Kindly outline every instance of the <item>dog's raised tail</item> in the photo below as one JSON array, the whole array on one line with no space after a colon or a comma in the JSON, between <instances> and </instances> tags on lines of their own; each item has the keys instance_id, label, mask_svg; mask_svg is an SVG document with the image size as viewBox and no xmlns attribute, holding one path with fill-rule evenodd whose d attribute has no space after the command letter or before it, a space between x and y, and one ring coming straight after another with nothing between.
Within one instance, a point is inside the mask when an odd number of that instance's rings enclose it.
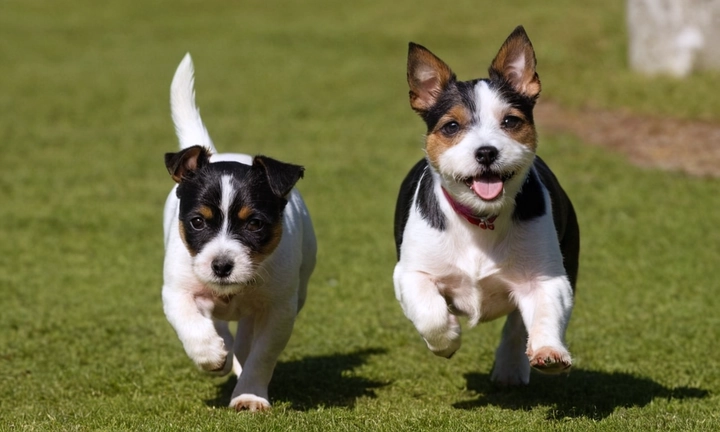
<instances>
[{"instance_id":1,"label":"dog's raised tail","mask_svg":"<svg viewBox=\"0 0 720 432\"><path fill-rule=\"evenodd\" d=\"M199 110L196 105L195 101L194 80L194 68L191 56L188 52L179 65L176 71L171 84L171 113L181 150L196 145L201 145L215 152L213 143L202 121Z\"/></svg>"}]
</instances>

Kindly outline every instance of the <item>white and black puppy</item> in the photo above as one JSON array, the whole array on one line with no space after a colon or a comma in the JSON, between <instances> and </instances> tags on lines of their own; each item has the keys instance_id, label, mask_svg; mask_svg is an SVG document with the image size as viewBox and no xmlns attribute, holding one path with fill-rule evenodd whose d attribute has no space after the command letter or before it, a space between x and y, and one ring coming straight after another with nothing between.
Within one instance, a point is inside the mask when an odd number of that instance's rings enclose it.
<instances>
[{"instance_id":1,"label":"white and black puppy","mask_svg":"<svg viewBox=\"0 0 720 432\"><path fill-rule=\"evenodd\" d=\"M203 370L223 375L233 370L239 377L229 405L238 410L258 411L269 409L268 386L279 356L290 338L296 316L304 304L308 281L315 265L316 241L308 210L294 186L303 175L303 167L285 163L267 157L236 154L217 154L195 104L192 61L188 53L179 66L171 86L171 109L181 151L165 155L166 168L177 183L167 198L164 214L165 262L162 295L165 314L193 362ZM239 321L234 342L228 321Z\"/></svg>"},{"instance_id":2,"label":"white and black puppy","mask_svg":"<svg viewBox=\"0 0 720 432\"><path fill-rule=\"evenodd\" d=\"M564 336L571 313L578 268L579 230L575 214L570 201L547 166L535 153L537 141L532 111L541 88L535 68L536 59L530 40L522 27L518 27L507 38L489 68L489 78L460 82L445 63L422 46L410 42L407 73L411 106L427 124L426 157L416 164L402 184L395 213L395 238L399 260L394 271L395 293L406 315L413 323L433 353L450 358L461 346L461 330L457 316L467 316L471 326L507 315L491 379L502 386L529 383L530 366L549 373L566 372L571 366L571 357L564 343Z\"/></svg>"}]
</instances>

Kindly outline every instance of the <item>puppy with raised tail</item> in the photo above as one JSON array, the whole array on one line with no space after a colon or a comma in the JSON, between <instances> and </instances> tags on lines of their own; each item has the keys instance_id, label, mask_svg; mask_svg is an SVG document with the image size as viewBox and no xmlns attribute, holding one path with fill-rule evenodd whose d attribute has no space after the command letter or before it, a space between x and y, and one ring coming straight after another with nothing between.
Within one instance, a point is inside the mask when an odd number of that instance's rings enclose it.
<instances>
[{"instance_id":1,"label":"puppy with raised tail","mask_svg":"<svg viewBox=\"0 0 720 432\"><path fill-rule=\"evenodd\" d=\"M180 145L180 152L165 154L166 167L177 184L167 198L164 213L165 258L162 297L166 317L177 333L188 356L202 370L221 375L233 372L239 377L229 405L237 410L262 411L270 408L268 388L277 360L290 338L296 316L304 304L308 282L315 265L316 241L308 210L294 186L303 175L303 167L282 162L263 156L253 157L241 154L217 154L195 104L193 63L188 53L179 65L171 85L171 112ZM234 339L229 329L229 321L237 321L237 331Z\"/></svg>"},{"instance_id":2,"label":"puppy with raised tail","mask_svg":"<svg viewBox=\"0 0 720 432\"><path fill-rule=\"evenodd\" d=\"M533 108L541 90L534 50L524 28L518 27L507 38L489 67L489 78L460 81L446 64L424 47L410 42L407 73L411 106L426 123L425 157L414 166L402 184L395 212L395 236L398 258L394 273L395 294L405 314L413 323L433 354L449 358L461 347L461 330L457 316L466 316L470 326L507 315L490 379L501 385L528 384L531 367L550 373L566 372L573 364L563 338L572 312L574 289L578 272L579 230L572 204L547 165L536 154L537 139L533 116Z\"/></svg>"}]
</instances>

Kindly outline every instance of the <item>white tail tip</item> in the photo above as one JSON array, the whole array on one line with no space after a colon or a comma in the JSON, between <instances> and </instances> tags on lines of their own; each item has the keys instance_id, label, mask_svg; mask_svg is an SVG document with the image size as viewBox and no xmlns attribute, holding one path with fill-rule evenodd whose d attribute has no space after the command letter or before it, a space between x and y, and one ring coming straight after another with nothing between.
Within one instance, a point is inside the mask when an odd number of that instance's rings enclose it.
<instances>
[{"instance_id":1,"label":"white tail tip","mask_svg":"<svg viewBox=\"0 0 720 432\"><path fill-rule=\"evenodd\" d=\"M206 147L215 152L214 146L210 137L201 119L199 110L195 103L194 78L194 68L191 56L187 53L179 65L176 71L171 84L171 113L181 150L196 145L201 145Z\"/></svg>"}]
</instances>

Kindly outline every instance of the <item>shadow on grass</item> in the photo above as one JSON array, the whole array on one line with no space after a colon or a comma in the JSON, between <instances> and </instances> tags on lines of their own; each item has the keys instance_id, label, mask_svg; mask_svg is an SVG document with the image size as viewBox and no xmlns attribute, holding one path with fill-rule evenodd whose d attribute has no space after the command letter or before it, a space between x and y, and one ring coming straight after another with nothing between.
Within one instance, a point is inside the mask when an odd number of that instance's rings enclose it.
<instances>
[{"instance_id":1,"label":"shadow on grass","mask_svg":"<svg viewBox=\"0 0 720 432\"><path fill-rule=\"evenodd\" d=\"M466 374L467 389L479 393L478 399L456 403L453 407L469 410L491 405L509 409L528 410L541 406L549 406L548 419L576 418L581 417L597 420L606 419L616 408L643 407L656 398L672 399L705 398L710 394L707 390L690 387L667 388L649 379L619 372L611 373L578 369L574 369L568 376L548 376L533 372L529 386L505 389L499 389L490 382L489 374L477 373Z\"/></svg>"},{"instance_id":2,"label":"shadow on grass","mask_svg":"<svg viewBox=\"0 0 720 432\"><path fill-rule=\"evenodd\" d=\"M353 370L366 362L369 356L386 353L385 349L366 349L350 353L311 357L306 357L300 360L277 363L269 389L271 402L287 402L291 404L290 409L304 411L320 407L353 407L357 399L363 397L376 397L374 389L386 386L389 382L372 381L352 374ZM233 376L218 386L218 392L215 398L205 402L210 406L223 407L228 405L237 379Z\"/></svg>"}]
</instances>

